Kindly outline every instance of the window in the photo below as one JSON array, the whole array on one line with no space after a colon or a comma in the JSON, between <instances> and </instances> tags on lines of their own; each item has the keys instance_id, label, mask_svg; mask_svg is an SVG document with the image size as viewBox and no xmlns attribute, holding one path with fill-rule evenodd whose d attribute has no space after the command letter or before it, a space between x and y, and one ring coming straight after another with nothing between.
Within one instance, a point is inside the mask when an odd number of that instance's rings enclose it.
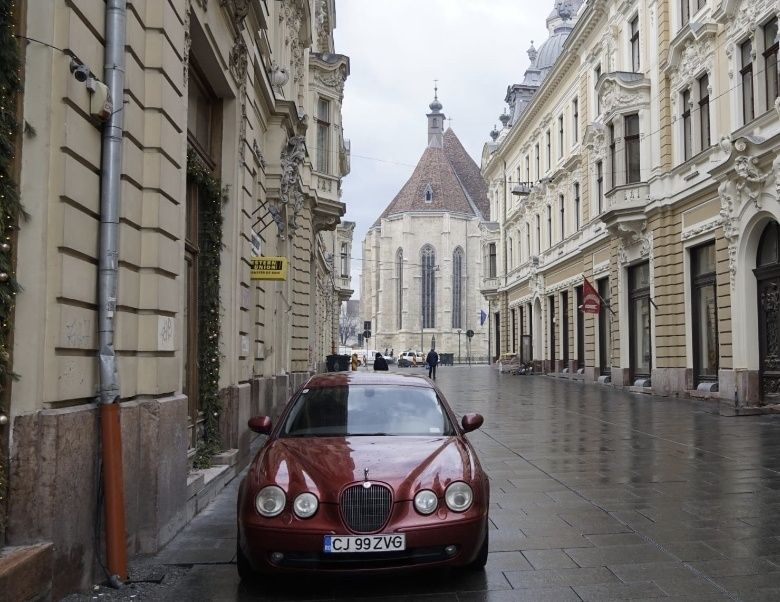
<instances>
[{"instance_id":1,"label":"window","mask_svg":"<svg viewBox=\"0 0 780 602\"><path fill-rule=\"evenodd\" d=\"M541 227L540 226L540 217L537 213L536 218L536 252L538 256L540 253Z\"/></svg>"},{"instance_id":2,"label":"window","mask_svg":"<svg viewBox=\"0 0 780 602\"><path fill-rule=\"evenodd\" d=\"M636 266L630 267L628 271L629 292L629 352L631 377L649 377L652 370L651 339L650 288L649 280L650 276L649 263L645 262Z\"/></svg>"},{"instance_id":3,"label":"window","mask_svg":"<svg viewBox=\"0 0 780 602\"><path fill-rule=\"evenodd\" d=\"M708 149L711 143L709 104L709 88L708 75L704 74L698 81L699 87L699 118L701 150Z\"/></svg>"},{"instance_id":4,"label":"window","mask_svg":"<svg viewBox=\"0 0 780 602\"><path fill-rule=\"evenodd\" d=\"M509 270L513 269L514 265L514 246L513 248L514 243L512 237L508 237L505 256L506 261L505 262L505 272L507 267L506 265L507 261Z\"/></svg>"},{"instance_id":5,"label":"window","mask_svg":"<svg viewBox=\"0 0 780 602\"><path fill-rule=\"evenodd\" d=\"M547 223L548 243L548 247L552 247L552 218L551 205L548 204L546 207L547 211Z\"/></svg>"},{"instance_id":6,"label":"window","mask_svg":"<svg viewBox=\"0 0 780 602\"><path fill-rule=\"evenodd\" d=\"M561 158L563 156L564 138L564 117L561 113L558 118L558 158Z\"/></svg>"},{"instance_id":7,"label":"window","mask_svg":"<svg viewBox=\"0 0 780 602\"><path fill-rule=\"evenodd\" d=\"M689 0L681 0L681 25L684 26L689 23L690 19L690 9Z\"/></svg>"},{"instance_id":8,"label":"window","mask_svg":"<svg viewBox=\"0 0 780 602\"><path fill-rule=\"evenodd\" d=\"M531 254L531 227L529 222L526 222L526 241L527 257L530 258Z\"/></svg>"},{"instance_id":9,"label":"window","mask_svg":"<svg viewBox=\"0 0 780 602\"><path fill-rule=\"evenodd\" d=\"M422 286L422 328L434 328L436 308L435 300L436 286L436 261L434 249L429 245L425 245L421 252Z\"/></svg>"},{"instance_id":10,"label":"window","mask_svg":"<svg viewBox=\"0 0 780 602\"><path fill-rule=\"evenodd\" d=\"M601 160L596 163L596 186L597 206L598 214L601 214L603 210L603 164Z\"/></svg>"},{"instance_id":11,"label":"window","mask_svg":"<svg viewBox=\"0 0 780 602\"><path fill-rule=\"evenodd\" d=\"M600 106L600 101L598 95L595 90L601 75L602 69L599 63L594 70L594 91L596 111L597 115L601 113Z\"/></svg>"},{"instance_id":12,"label":"window","mask_svg":"<svg viewBox=\"0 0 780 602\"><path fill-rule=\"evenodd\" d=\"M778 43L777 39L778 29L778 19L775 17L766 24L763 29L764 33L764 67L766 94L766 104L767 110L773 108L775 99L779 96L778 85L777 63L778 61Z\"/></svg>"},{"instance_id":13,"label":"window","mask_svg":"<svg viewBox=\"0 0 780 602\"><path fill-rule=\"evenodd\" d=\"M754 119L753 81L752 50L752 45L749 39L740 46L741 64L740 75L741 73L743 116L743 123L748 123Z\"/></svg>"},{"instance_id":14,"label":"window","mask_svg":"<svg viewBox=\"0 0 780 602\"><path fill-rule=\"evenodd\" d=\"M345 277L349 276L349 249L347 243L341 243L341 276Z\"/></svg>"},{"instance_id":15,"label":"window","mask_svg":"<svg viewBox=\"0 0 780 602\"><path fill-rule=\"evenodd\" d=\"M496 244L494 243L489 243L488 248L488 277L495 278L497 274Z\"/></svg>"},{"instance_id":16,"label":"window","mask_svg":"<svg viewBox=\"0 0 780 602\"><path fill-rule=\"evenodd\" d=\"M546 169L549 170L552 164L551 157L551 134L550 130L547 130L546 135Z\"/></svg>"},{"instance_id":17,"label":"window","mask_svg":"<svg viewBox=\"0 0 780 602\"><path fill-rule=\"evenodd\" d=\"M531 180L530 175L530 159L528 155L526 155L525 158L525 162L526 182L530 183Z\"/></svg>"},{"instance_id":18,"label":"window","mask_svg":"<svg viewBox=\"0 0 780 602\"><path fill-rule=\"evenodd\" d=\"M452 328L459 329L463 327L463 309L462 296L464 288L464 251L459 247L453 252L452 300Z\"/></svg>"},{"instance_id":19,"label":"window","mask_svg":"<svg viewBox=\"0 0 780 602\"><path fill-rule=\"evenodd\" d=\"M433 192L432 187L429 183L425 190L424 194L424 198L426 203L432 203L433 197Z\"/></svg>"},{"instance_id":20,"label":"window","mask_svg":"<svg viewBox=\"0 0 780 602\"><path fill-rule=\"evenodd\" d=\"M609 278L603 278L596 281L597 289L600 300L598 319L599 371L602 375L611 373L611 354L610 350L611 336L611 313L609 307L610 294L609 293Z\"/></svg>"},{"instance_id":21,"label":"window","mask_svg":"<svg viewBox=\"0 0 780 602\"><path fill-rule=\"evenodd\" d=\"M682 120L683 140L683 157L686 162L692 155L692 141L691 116L690 89L686 89L682 93L681 97L682 101L682 112L681 116Z\"/></svg>"},{"instance_id":22,"label":"window","mask_svg":"<svg viewBox=\"0 0 780 602\"><path fill-rule=\"evenodd\" d=\"M633 72L638 73L640 69L640 60L639 37L639 18L637 14L631 22L631 35L630 39L631 53L631 63Z\"/></svg>"},{"instance_id":23,"label":"window","mask_svg":"<svg viewBox=\"0 0 780 602\"><path fill-rule=\"evenodd\" d=\"M580 184L576 181L573 186L574 186L574 200L575 222L575 231L578 231L580 228Z\"/></svg>"},{"instance_id":24,"label":"window","mask_svg":"<svg viewBox=\"0 0 780 602\"><path fill-rule=\"evenodd\" d=\"M578 98L574 98L572 107L573 111L572 130L573 143L578 143L578 123L579 119L578 106Z\"/></svg>"},{"instance_id":25,"label":"window","mask_svg":"<svg viewBox=\"0 0 780 602\"><path fill-rule=\"evenodd\" d=\"M403 293L403 279L404 275L403 270L403 251L400 247L396 253L396 278L397 282L396 295L396 321L398 330L402 328Z\"/></svg>"},{"instance_id":26,"label":"window","mask_svg":"<svg viewBox=\"0 0 780 602\"><path fill-rule=\"evenodd\" d=\"M694 375L697 384L703 380L717 380L719 362L717 316L715 243L711 242L691 249L691 269Z\"/></svg>"},{"instance_id":27,"label":"window","mask_svg":"<svg viewBox=\"0 0 780 602\"><path fill-rule=\"evenodd\" d=\"M626 116L624 120L625 139L626 183L640 182L640 147L639 124L639 116L636 114Z\"/></svg>"},{"instance_id":28,"label":"window","mask_svg":"<svg viewBox=\"0 0 780 602\"><path fill-rule=\"evenodd\" d=\"M610 188L614 188L616 184L616 144L614 123L610 123L608 127L609 139L609 149L610 171Z\"/></svg>"},{"instance_id":29,"label":"window","mask_svg":"<svg viewBox=\"0 0 780 602\"><path fill-rule=\"evenodd\" d=\"M537 181L541 176L540 165L540 148L538 142L535 146L535 159L536 177Z\"/></svg>"},{"instance_id":30,"label":"window","mask_svg":"<svg viewBox=\"0 0 780 602\"><path fill-rule=\"evenodd\" d=\"M512 336L511 341L512 339L512 345L511 352L515 354L517 349L516 344L516 336L517 332L516 315L516 309L512 307L511 312L511 320Z\"/></svg>"},{"instance_id":31,"label":"window","mask_svg":"<svg viewBox=\"0 0 780 602\"><path fill-rule=\"evenodd\" d=\"M330 129L330 104L328 100L320 98L318 102L317 117L317 170L322 173L328 173L329 169Z\"/></svg>"},{"instance_id":32,"label":"window","mask_svg":"<svg viewBox=\"0 0 780 602\"><path fill-rule=\"evenodd\" d=\"M560 240L563 240L565 236L565 200L564 195L560 194L559 197L559 203L560 223L559 227L560 233Z\"/></svg>"}]
</instances>

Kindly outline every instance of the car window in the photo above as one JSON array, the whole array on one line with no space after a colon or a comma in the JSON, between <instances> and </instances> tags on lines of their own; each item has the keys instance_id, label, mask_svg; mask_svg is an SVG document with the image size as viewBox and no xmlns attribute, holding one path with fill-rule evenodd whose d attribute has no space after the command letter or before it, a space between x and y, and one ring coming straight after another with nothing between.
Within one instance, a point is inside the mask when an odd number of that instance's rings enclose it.
<instances>
[{"instance_id":1,"label":"car window","mask_svg":"<svg viewBox=\"0 0 780 602\"><path fill-rule=\"evenodd\" d=\"M449 419L433 390L428 388L404 386L400 387L363 385L304 389L295 401L279 436L350 436L373 435L396 436L432 436L451 435L455 432Z\"/></svg>"}]
</instances>

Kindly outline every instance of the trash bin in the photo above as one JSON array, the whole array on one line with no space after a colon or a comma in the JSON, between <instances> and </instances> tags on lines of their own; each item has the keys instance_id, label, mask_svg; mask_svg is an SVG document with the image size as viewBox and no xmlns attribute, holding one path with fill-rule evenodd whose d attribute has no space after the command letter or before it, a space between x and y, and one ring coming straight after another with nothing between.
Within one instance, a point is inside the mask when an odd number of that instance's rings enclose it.
<instances>
[{"instance_id":1,"label":"trash bin","mask_svg":"<svg viewBox=\"0 0 780 602\"><path fill-rule=\"evenodd\" d=\"M349 371L351 368L351 357L348 355L337 355L337 366L339 371Z\"/></svg>"},{"instance_id":2,"label":"trash bin","mask_svg":"<svg viewBox=\"0 0 780 602\"><path fill-rule=\"evenodd\" d=\"M327 355L326 358L326 366L328 372L333 372L339 370L339 358L342 356L336 355Z\"/></svg>"},{"instance_id":3,"label":"trash bin","mask_svg":"<svg viewBox=\"0 0 780 602\"><path fill-rule=\"evenodd\" d=\"M447 365L452 366L454 362L454 354L452 353L443 353L441 354L440 355L440 363L443 365Z\"/></svg>"}]
</instances>

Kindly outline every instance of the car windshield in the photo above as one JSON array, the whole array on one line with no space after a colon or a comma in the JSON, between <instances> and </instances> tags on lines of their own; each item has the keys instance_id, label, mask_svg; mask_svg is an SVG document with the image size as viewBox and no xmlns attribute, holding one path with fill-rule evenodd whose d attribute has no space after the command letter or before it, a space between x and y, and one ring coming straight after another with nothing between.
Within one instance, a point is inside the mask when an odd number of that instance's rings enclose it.
<instances>
[{"instance_id":1,"label":"car windshield","mask_svg":"<svg viewBox=\"0 0 780 602\"><path fill-rule=\"evenodd\" d=\"M321 436L431 436L452 435L454 431L452 424L433 390L428 388L405 386L365 386L345 386L304 389L295 401L280 433L281 437Z\"/></svg>"}]
</instances>

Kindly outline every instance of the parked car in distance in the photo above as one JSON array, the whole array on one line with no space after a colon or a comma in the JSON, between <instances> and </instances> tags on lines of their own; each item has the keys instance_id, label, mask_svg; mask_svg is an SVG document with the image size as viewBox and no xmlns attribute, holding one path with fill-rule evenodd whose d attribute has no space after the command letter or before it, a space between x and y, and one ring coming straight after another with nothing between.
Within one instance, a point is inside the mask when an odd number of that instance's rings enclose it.
<instances>
[{"instance_id":1,"label":"parked car in distance","mask_svg":"<svg viewBox=\"0 0 780 602\"><path fill-rule=\"evenodd\" d=\"M488 555L489 482L465 434L482 426L483 418L478 414L465 414L459 423L441 392L423 375L383 372L336 372L315 375L293 396L274 425L268 416L255 416L248 421L251 430L269 435L240 485L238 500L237 566L241 579L251 580L259 574L279 574L309 571L324 573L399 571L423 567L452 566L483 569Z\"/></svg>"},{"instance_id":2,"label":"parked car in distance","mask_svg":"<svg viewBox=\"0 0 780 602\"><path fill-rule=\"evenodd\" d=\"M423 366L425 363L425 356L421 352L415 351L405 351L400 354L398 360L398 367L407 367L415 365L419 366Z\"/></svg>"}]
</instances>

